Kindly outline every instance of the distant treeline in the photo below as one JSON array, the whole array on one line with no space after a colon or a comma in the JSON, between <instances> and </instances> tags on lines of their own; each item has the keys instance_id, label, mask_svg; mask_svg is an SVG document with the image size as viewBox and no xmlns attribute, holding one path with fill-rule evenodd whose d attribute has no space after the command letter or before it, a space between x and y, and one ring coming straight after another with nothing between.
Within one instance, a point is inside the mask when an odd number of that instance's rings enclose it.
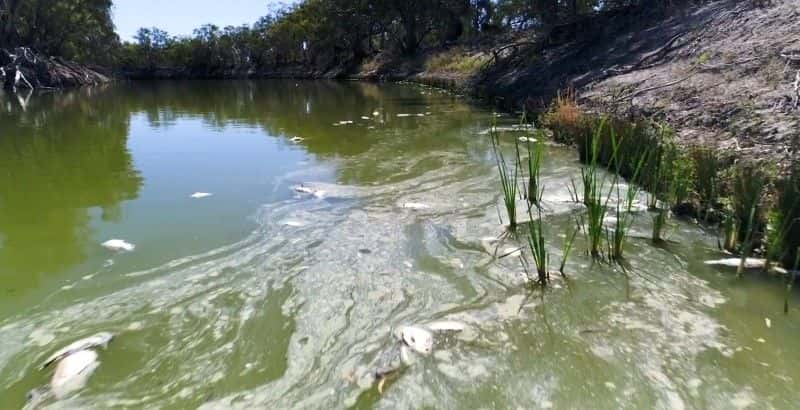
<instances>
[{"instance_id":1,"label":"distant treeline","mask_svg":"<svg viewBox=\"0 0 800 410\"><path fill-rule=\"evenodd\" d=\"M121 42L114 32L111 17L112 0L0 0L0 49L24 45L46 54L133 70L154 70L160 68L179 68L198 73L232 69L260 70L288 66L301 66L324 71L357 63L379 52L413 55L421 49L518 30L564 26L588 16L608 10L633 7L659 7L668 5L672 0L308 0L277 10L264 10L266 15L251 25L221 28L210 23L195 30L192 36L173 36L158 28L141 28L132 42Z\"/></svg>"}]
</instances>

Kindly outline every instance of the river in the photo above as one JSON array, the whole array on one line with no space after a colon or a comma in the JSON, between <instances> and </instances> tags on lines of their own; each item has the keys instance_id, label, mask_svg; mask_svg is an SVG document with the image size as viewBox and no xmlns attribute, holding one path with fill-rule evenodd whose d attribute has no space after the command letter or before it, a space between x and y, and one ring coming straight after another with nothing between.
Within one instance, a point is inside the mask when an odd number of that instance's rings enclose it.
<instances>
[{"instance_id":1,"label":"river","mask_svg":"<svg viewBox=\"0 0 800 410\"><path fill-rule=\"evenodd\" d=\"M499 179L487 130L496 121L510 158L514 139L525 134L511 127L518 120L446 92L411 84L277 81L136 83L29 96L0 95L0 408L22 408L27 391L47 384L52 371L37 368L54 350L103 330L116 336L106 349L98 349L101 364L84 389L62 401L46 403L53 408L455 408L794 408L800 400L800 351L792 347L800 337L800 298L793 296L789 316L782 315L783 291L778 280L754 274L737 281L734 271L706 266L704 260L720 258L716 237L697 226L672 219L665 244L656 247L647 239L652 221L645 211L636 217L627 251L626 270L587 257L585 240L579 237L563 278L555 274L547 290L528 287L518 257L497 257L524 244L513 239L494 240L501 232ZM570 201L567 185L581 170L573 148L548 145L543 170L547 246L558 264L565 235L583 209ZM425 324L439 319L463 323L463 332L437 336L432 355L414 355L414 362L378 389L372 374L398 346L392 331L403 324ZM111 251L100 244L117 238L136 246L132 251Z\"/></svg>"}]
</instances>

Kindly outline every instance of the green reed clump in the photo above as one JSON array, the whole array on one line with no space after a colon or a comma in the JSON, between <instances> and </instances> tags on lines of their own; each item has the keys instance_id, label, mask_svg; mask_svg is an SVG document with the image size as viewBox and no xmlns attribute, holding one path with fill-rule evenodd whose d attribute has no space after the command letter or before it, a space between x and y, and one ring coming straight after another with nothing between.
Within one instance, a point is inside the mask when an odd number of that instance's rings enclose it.
<instances>
[{"instance_id":1,"label":"green reed clump","mask_svg":"<svg viewBox=\"0 0 800 410\"><path fill-rule=\"evenodd\" d=\"M720 194L719 185L719 177L722 166L722 164L716 152L712 149L708 147L695 147L690 151L690 155L693 166L694 175L693 188L698 197L700 204L700 212L708 218L709 211L713 210L714 206Z\"/></svg>"},{"instance_id":2,"label":"green reed clump","mask_svg":"<svg viewBox=\"0 0 800 410\"><path fill-rule=\"evenodd\" d=\"M739 266L737 270L737 276L741 278L743 274L747 258L748 258L753 248L754 236L754 230L751 228L754 226L756 214L757 211L755 206L752 207L747 222L747 226L752 227L745 232L744 240L742 243L740 248L741 258Z\"/></svg>"},{"instance_id":3,"label":"green reed clump","mask_svg":"<svg viewBox=\"0 0 800 410\"><path fill-rule=\"evenodd\" d=\"M535 220L530 208L528 211L531 221L529 228L528 241L540 285L545 285L549 279L549 256L545 244L545 237L542 218L541 208L537 208L538 215Z\"/></svg>"},{"instance_id":4,"label":"green reed clump","mask_svg":"<svg viewBox=\"0 0 800 410\"><path fill-rule=\"evenodd\" d=\"M603 222L607 213L607 205L610 198L610 193L604 196L605 179L600 177L599 164L601 149L601 138L603 134L606 122L601 120L594 133L589 149L588 165L581 168L581 174L583 185L583 202L587 209L587 222L586 233L590 253L593 258L600 258L602 255L601 249L604 237L604 229Z\"/></svg>"},{"instance_id":5,"label":"green reed clump","mask_svg":"<svg viewBox=\"0 0 800 410\"><path fill-rule=\"evenodd\" d=\"M519 165L518 161L513 163L513 171L509 166L505 159L500 146L499 136L493 123L490 134L496 163L500 177L504 203L509 221L509 228L513 230L517 227L516 208L516 200L518 192Z\"/></svg>"},{"instance_id":6,"label":"green reed clump","mask_svg":"<svg viewBox=\"0 0 800 410\"><path fill-rule=\"evenodd\" d=\"M735 217L730 210L723 215L725 215L722 223L723 239L722 249L732 252L737 252L739 240L738 238L739 226Z\"/></svg>"},{"instance_id":7,"label":"green reed clump","mask_svg":"<svg viewBox=\"0 0 800 410\"><path fill-rule=\"evenodd\" d=\"M765 193L765 188L769 182L768 176L758 164L747 162L739 162L734 170L731 193L734 215L739 228L737 236L744 241L741 245L752 246L754 241L759 241L756 236L764 232L765 223L763 198Z\"/></svg>"},{"instance_id":8,"label":"green reed clump","mask_svg":"<svg viewBox=\"0 0 800 410\"><path fill-rule=\"evenodd\" d=\"M662 241L662 233L667 224L671 210L687 202L690 190L692 170L690 162L686 155L677 147L674 141L674 134L670 131L663 131L661 143L655 153L655 160L649 163L655 163L656 168L652 175L656 178L651 184L648 193L648 208L654 211L652 241L657 243ZM666 130L665 125L661 130Z\"/></svg>"},{"instance_id":9,"label":"green reed clump","mask_svg":"<svg viewBox=\"0 0 800 410\"><path fill-rule=\"evenodd\" d=\"M615 209L615 222L610 237L609 249L611 259L617 261L621 261L623 257L624 246L631 227L633 223L634 216L632 209L634 202L640 191L639 185L634 183L629 184L624 199L622 196L619 181L615 181L617 199ZM640 154L641 155L636 164L631 180L636 182L639 178L640 172L650 156L646 150ZM614 142L618 146L622 144L622 140Z\"/></svg>"},{"instance_id":10,"label":"green reed clump","mask_svg":"<svg viewBox=\"0 0 800 410\"><path fill-rule=\"evenodd\" d=\"M798 258L798 249L800 249L800 158L798 158L800 151L796 150L788 175L778 181L777 186L778 189L776 201L776 209L779 215L779 228L781 236L779 243L780 255L784 266L787 267Z\"/></svg>"},{"instance_id":11,"label":"green reed clump","mask_svg":"<svg viewBox=\"0 0 800 410\"><path fill-rule=\"evenodd\" d=\"M527 160L528 172L528 180L526 197L530 206L540 207L543 195L544 187L541 181L541 170L544 153L544 148L540 138L536 138L536 142L531 142L529 137L526 141L526 145L528 156ZM539 134L537 137L541 137Z\"/></svg>"}]
</instances>

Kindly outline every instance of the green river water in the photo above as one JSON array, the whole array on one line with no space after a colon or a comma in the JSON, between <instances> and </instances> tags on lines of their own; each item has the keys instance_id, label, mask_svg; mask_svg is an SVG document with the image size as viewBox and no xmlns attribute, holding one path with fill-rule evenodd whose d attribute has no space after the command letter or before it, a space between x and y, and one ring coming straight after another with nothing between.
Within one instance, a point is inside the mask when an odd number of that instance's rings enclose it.
<instances>
[{"instance_id":1,"label":"green river water","mask_svg":"<svg viewBox=\"0 0 800 410\"><path fill-rule=\"evenodd\" d=\"M779 280L751 274L738 281L733 271L705 266L703 260L720 258L715 237L696 226L672 220L666 245L655 247L648 241L651 220L645 211L638 214L627 249L627 271L590 261L583 238L578 239L564 280L556 276L547 291L529 289L517 257L496 257L522 244L510 239L498 242L499 181L487 130L494 120L491 110L444 92L413 85L292 81L123 83L108 87L32 95L0 95L0 409L23 408L27 391L47 384L52 373L37 366L58 348L103 330L117 335L108 348L99 350L101 364L85 388L65 399L44 404L53 408L268 408L435 408L439 409L632 408L796 408L800 402L799 299L793 296L790 315L782 315L783 293ZM554 265L558 265L565 232L583 210L571 202L566 185L581 169L573 149L548 145L543 171L546 231ZM419 357L379 392L371 374L397 347L391 329L443 319L462 322L467 329L455 335L437 336L433 355ZM132 252L113 252L100 245L108 239L122 239L136 245ZM305 195L291 189L300 184L325 191L324 195ZM509 157L518 131L500 135ZM499 115L497 124L505 130L517 120ZM190 198L196 192L212 193L209 198Z\"/></svg>"}]
</instances>

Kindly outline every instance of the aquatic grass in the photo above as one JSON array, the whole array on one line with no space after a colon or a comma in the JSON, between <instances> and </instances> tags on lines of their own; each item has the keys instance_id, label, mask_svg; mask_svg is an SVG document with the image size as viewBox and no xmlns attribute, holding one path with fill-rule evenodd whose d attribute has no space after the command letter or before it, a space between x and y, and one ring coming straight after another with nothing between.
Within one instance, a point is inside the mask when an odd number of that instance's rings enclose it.
<instances>
[{"instance_id":1,"label":"aquatic grass","mask_svg":"<svg viewBox=\"0 0 800 410\"><path fill-rule=\"evenodd\" d=\"M743 275L746 262L753 248L754 224L757 210L755 205L751 209L746 226L748 227L745 232L744 236L744 240L740 249L741 257L739 266L737 270L737 275L740 279Z\"/></svg>"},{"instance_id":2,"label":"aquatic grass","mask_svg":"<svg viewBox=\"0 0 800 410\"><path fill-rule=\"evenodd\" d=\"M519 163L514 161L513 171L510 170L500 147L499 135L496 130L496 125L493 123L490 133L496 164L500 177L503 196L503 200L509 221L509 227L512 231L517 228L516 201L518 193Z\"/></svg>"},{"instance_id":3,"label":"aquatic grass","mask_svg":"<svg viewBox=\"0 0 800 410\"><path fill-rule=\"evenodd\" d=\"M725 212L722 225L723 237L723 242L720 248L733 253L737 251L739 226L732 212Z\"/></svg>"},{"instance_id":4,"label":"aquatic grass","mask_svg":"<svg viewBox=\"0 0 800 410\"><path fill-rule=\"evenodd\" d=\"M610 258L618 262L623 259L624 246L635 216L632 212L633 204L641 189L638 184L630 183L625 195L622 199L619 181L615 181L617 199L615 209L616 218L613 231L610 236L612 240L610 248ZM649 157L649 153L646 149L641 155L636 163L637 164L631 179L633 182L638 180L642 169ZM614 141L617 148L622 144L622 140Z\"/></svg>"},{"instance_id":5,"label":"aquatic grass","mask_svg":"<svg viewBox=\"0 0 800 410\"><path fill-rule=\"evenodd\" d=\"M662 234L664 229L667 224L667 220L669 215L669 210L665 208L661 207L661 208L656 209L655 213L652 218L653 223L652 234L652 243L662 243L663 241Z\"/></svg>"},{"instance_id":6,"label":"aquatic grass","mask_svg":"<svg viewBox=\"0 0 800 410\"><path fill-rule=\"evenodd\" d=\"M528 212L530 217L528 241L532 256L533 261L536 268L539 284L544 286L549 279L549 256L545 244L545 237L543 225L541 208L537 208L537 218L534 217L529 207Z\"/></svg>"},{"instance_id":7,"label":"aquatic grass","mask_svg":"<svg viewBox=\"0 0 800 410\"><path fill-rule=\"evenodd\" d=\"M769 182L768 176L761 166L754 163L741 161L737 164L734 170L731 193L731 199L735 218L738 225L738 237L744 240L743 245L752 246L754 241L758 241L757 235L764 232L765 223L763 199L766 187Z\"/></svg>"},{"instance_id":8,"label":"aquatic grass","mask_svg":"<svg viewBox=\"0 0 800 410\"><path fill-rule=\"evenodd\" d=\"M782 237L779 243L781 259L785 267L792 266L791 264L797 259L800 246L800 157L797 156L800 151L800 147L797 147L787 175L778 181L777 186L776 210L780 218L780 228Z\"/></svg>"},{"instance_id":9,"label":"aquatic grass","mask_svg":"<svg viewBox=\"0 0 800 410\"><path fill-rule=\"evenodd\" d=\"M788 272L787 282L786 289L784 297L784 313L788 315L789 309L789 297L790 297L797 273L800 268L800 247L795 249L796 257L793 266L793 270Z\"/></svg>"},{"instance_id":10,"label":"aquatic grass","mask_svg":"<svg viewBox=\"0 0 800 410\"><path fill-rule=\"evenodd\" d=\"M598 259L602 257L601 247L604 239L604 228L603 224L607 213L607 205L610 199L611 192L604 196L605 179L600 179L598 165L600 150L600 137L605 125L605 121L601 120L596 129L593 135L591 144L588 145L589 153L589 164L581 168L581 176L583 184L583 202L586 207L587 219L586 233L589 246L589 253L593 258Z\"/></svg>"},{"instance_id":11,"label":"aquatic grass","mask_svg":"<svg viewBox=\"0 0 800 410\"><path fill-rule=\"evenodd\" d=\"M528 166L528 180L526 197L530 206L541 207L541 203L543 195L544 187L541 181L541 170L544 153L543 143L538 138L532 143L529 138L526 142L528 156L527 164Z\"/></svg>"},{"instance_id":12,"label":"aquatic grass","mask_svg":"<svg viewBox=\"0 0 800 410\"><path fill-rule=\"evenodd\" d=\"M566 277L564 270L572 249L573 245L581 226L580 222L576 222L576 226L572 233L566 235L566 239L562 253L562 258L561 263L559 267L559 271L563 277Z\"/></svg>"},{"instance_id":13,"label":"aquatic grass","mask_svg":"<svg viewBox=\"0 0 800 410\"><path fill-rule=\"evenodd\" d=\"M722 166L722 164L716 152L712 149L708 147L697 146L691 149L690 154L694 173L693 188L698 197L700 205L700 214L704 215L704 219L708 222L710 212L714 207L719 195L719 177Z\"/></svg>"}]
</instances>

